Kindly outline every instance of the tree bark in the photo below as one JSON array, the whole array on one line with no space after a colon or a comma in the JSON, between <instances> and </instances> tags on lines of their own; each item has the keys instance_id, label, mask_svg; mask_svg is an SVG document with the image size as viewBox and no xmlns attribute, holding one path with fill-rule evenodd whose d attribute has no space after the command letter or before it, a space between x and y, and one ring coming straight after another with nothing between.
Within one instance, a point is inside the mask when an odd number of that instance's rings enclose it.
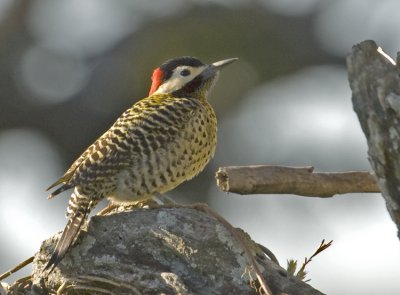
<instances>
[{"instance_id":1,"label":"tree bark","mask_svg":"<svg viewBox=\"0 0 400 295\"><path fill-rule=\"evenodd\" d=\"M400 72L398 66L391 60L383 54L374 41L365 41L353 47L352 53L347 58L348 76L352 93L352 100L354 109L358 116L363 131L368 141L368 153L370 163L377 177L379 187L386 201L386 205L392 219L400 230L400 120ZM397 232L400 239L400 231Z\"/></svg>"},{"instance_id":2,"label":"tree bark","mask_svg":"<svg viewBox=\"0 0 400 295\"><path fill-rule=\"evenodd\" d=\"M158 208L156 209L136 209L130 212L122 212L106 216L96 216L91 219L86 231L82 232L75 246L69 251L56 269L47 277L42 278L41 272L60 235L56 235L43 243L40 252L35 255L33 276L30 284L25 284L25 288L14 286L15 294L39 294L49 292L53 294L58 290L63 294L208 294L259 294L250 284L254 282L255 277L241 248L224 226L211 216L201 211L187 208ZM273 294L310 295L319 295L323 294L296 278L287 274L285 270L267 258L262 250L243 232L242 237L247 239L246 243L252 244L252 251L265 279Z\"/></svg>"},{"instance_id":3,"label":"tree bark","mask_svg":"<svg viewBox=\"0 0 400 295\"><path fill-rule=\"evenodd\" d=\"M370 172L364 172L360 171L337 173L317 173L313 171L314 167L292 167L261 165L255 166L241 166L221 167L216 174L217 184L222 191L240 194L293 194L302 196L327 198L339 194L363 192L379 192L374 175Z\"/></svg>"}]
</instances>

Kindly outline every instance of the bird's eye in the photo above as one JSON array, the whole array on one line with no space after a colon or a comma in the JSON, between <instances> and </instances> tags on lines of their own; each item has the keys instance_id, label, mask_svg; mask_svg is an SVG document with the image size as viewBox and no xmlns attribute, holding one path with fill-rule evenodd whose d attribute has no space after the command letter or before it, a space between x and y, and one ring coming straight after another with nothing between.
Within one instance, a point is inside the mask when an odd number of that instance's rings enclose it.
<instances>
[{"instance_id":1,"label":"bird's eye","mask_svg":"<svg viewBox=\"0 0 400 295\"><path fill-rule=\"evenodd\" d=\"M190 75L190 70L186 69L183 69L180 73L181 76L186 76Z\"/></svg>"}]
</instances>

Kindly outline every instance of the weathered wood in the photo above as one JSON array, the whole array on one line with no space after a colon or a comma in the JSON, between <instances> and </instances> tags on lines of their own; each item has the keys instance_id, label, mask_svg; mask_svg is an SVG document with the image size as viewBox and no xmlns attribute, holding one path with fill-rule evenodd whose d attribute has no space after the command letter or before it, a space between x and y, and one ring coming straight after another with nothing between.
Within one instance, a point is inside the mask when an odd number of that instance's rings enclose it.
<instances>
[{"instance_id":1,"label":"weathered wood","mask_svg":"<svg viewBox=\"0 0 400 295\"><path fill-rule=\"evenodd\" d=\"M35 257L31 283L24 282L25 290L15 290L16 294L37 294L49 292L53 295L57 290L62 294L208 294L259 294L250 285L251 281L249 274L256 278L241 247L223 225L211 215L199 210L187 208L157 208L155 209L139 209L129 212L121 212L106 216L96 216L91 219L86 232L82 232L77 243L66 255L62 261L48 277L42 278L41 272L55 245L58 235L44 242L39 253ZM289 274L282 268L267 258L262 251L244 232L241 237L246 239L245 243L249 243L258 265L273 294L287 293L293 295L319 295L323 294Z\"/></svg>"},{"instance_id":2,"label":"weathered wood","mask_svg":"<svg viewBox=\"0 0 400 295\"><path fill-rule=\"evenodd\" d=\"M256 165L254 166L241 166L221 167L216 174L217 184L223 191L241 194L292 194L311 197L331 197L337 194L341 194L363 192L380 192L373 173L360 171L337 173L318 173L313 171L314 167L293 167L262 165Z\"/></svg>"},{"instance_id":3,"label":"weathered wood","mask_svg":"<svg viewBox=\"0 0 400 295\"><path fill-rule=\"evenodd\" d=\"M348 77L352 91L352 100L354 109L358 116L363 131L367 139L369 160L378 180L378 184L386 201L387 208L394 222L400 231L400 76L399 67L390 59L381 50L374 41L365 41L355 46L354 46L351 54L347 58Z\"/></svg>"}]
</instances>

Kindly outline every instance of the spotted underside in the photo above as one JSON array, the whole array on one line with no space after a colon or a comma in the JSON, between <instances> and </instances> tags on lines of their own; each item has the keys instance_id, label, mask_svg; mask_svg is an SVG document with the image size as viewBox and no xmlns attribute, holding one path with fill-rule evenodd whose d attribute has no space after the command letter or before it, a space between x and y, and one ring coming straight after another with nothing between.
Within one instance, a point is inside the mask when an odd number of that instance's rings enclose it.
<instances>
[{"instance_id":1,"label":"spotted underside","mask_svg":"<svg viewBox=\"0 0 400 295\"><path fill-rule=\"evenodd\" d=\"M115 202L133 202L143 200L157 194L161 194L175 187L184 181L190 179L199 173L213 156L216 144L216 118L214 112L208 102L204 99L176 98L168 94L152 95L138 102L122 114L112 127L88 148L73 164L57 183L62 183L68 187L78 187L82 194L91 196L91 200L106 197Z\"/></svg>"}]
</instances>

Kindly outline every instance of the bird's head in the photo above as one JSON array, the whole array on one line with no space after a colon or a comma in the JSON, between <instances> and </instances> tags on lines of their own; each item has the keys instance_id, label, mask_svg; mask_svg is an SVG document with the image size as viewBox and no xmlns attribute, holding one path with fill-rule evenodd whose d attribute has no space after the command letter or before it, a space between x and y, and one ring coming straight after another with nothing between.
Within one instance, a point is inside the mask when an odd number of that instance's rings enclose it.
<instances>
[{"instance_id":1,"label":"bird's head","mask_svg":"<svg viewBox=\"0 0 400 295\"><path fill-rule=\"evenodd\" d=\"M176 97L206 97L209 91L217 79L220 70L225 66L239 59L236 58L226 59L210 64L204 64L199 60L193 57L179 57L166 61L159 67L154 70L152 77L152 82L149 95L158 94L171 94Z\"/></svg>"}]
</instances>

